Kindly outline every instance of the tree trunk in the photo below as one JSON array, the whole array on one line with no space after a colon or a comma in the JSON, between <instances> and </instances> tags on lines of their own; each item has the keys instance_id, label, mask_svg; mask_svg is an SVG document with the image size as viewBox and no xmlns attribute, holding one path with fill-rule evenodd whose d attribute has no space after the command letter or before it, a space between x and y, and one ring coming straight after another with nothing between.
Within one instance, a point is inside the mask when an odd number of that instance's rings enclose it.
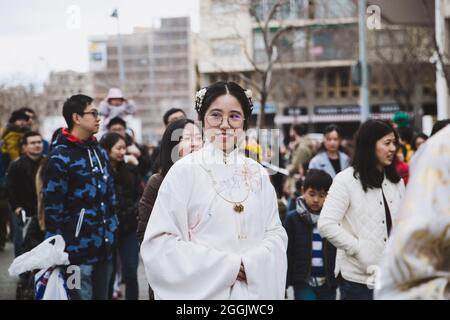
<instances>
[{"instance_id":1,"label":"tree trunk","mask_svg":"<svg viewBox=\"0 0 450 320\"><path fill-rule=\"evenodd\" d=\"M265 92L261 93L260 106L259 119L258 117L259 123L258 128L260 129L264 129L266 125L265 122L265 108L267 97L267 93Z\"/></svg>"}]
</instances>

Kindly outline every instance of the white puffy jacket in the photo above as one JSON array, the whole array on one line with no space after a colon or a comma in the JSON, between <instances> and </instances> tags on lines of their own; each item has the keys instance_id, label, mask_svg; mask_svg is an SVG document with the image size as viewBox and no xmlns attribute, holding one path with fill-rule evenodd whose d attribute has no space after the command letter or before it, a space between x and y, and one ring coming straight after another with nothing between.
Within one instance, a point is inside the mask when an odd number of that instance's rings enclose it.
<instances>
[{"instance_id":1,"label":"white puffy jacket","mask_svg":"<svg viewBox=\"0 0 450 320\"><path fill-rule=\"evenodd\" d=\"M318 226L321 236L328 239L337 249L336 266L335 272L336 276L340 273L344 279L357 283L373 285L375 278L372 273L376 271L384 251L388 236L387 232L385 208L381 188L369 189L365 193L359 179L355 179L353 175L354 171L353 167L349 167L336 176L329 191L319 218ZM392 218L392 227L395 228L396 218L400 203L405 191L403 180L395 184L385 178L382 183L382 187Z\"/></svg>"}]
</instances>

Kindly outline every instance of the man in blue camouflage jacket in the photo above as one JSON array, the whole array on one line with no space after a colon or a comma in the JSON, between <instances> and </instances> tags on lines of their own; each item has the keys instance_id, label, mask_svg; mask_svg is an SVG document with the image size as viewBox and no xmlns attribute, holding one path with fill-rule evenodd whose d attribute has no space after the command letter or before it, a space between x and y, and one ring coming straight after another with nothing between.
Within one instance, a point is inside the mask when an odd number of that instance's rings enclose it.
<instances>
[{"instance_id":1,"label":"man in blue camouflage jacket","mask_svg":"<svg viewBox=\"0 0 450 320\"><path fill-rule=\"evenodd\" d=\"M58 234L62 235L66 243L66 251L69 255L70 264L80 266L81 282L81 287L70 291L71 299L94 300L108 298L108 286L113 267L112 252L116 240L114 235L118 225L118 220L114 210L116 201L112 178L110 174L108 155L98 144L93 135L98 132L100 121L97 108L93 103L93 99L84 95L73 95L63 105L63 115L67 124L68 128L62 130L49 156L48 161L44 169L44 183L43 188L46 231L46 238Z\"/></svg>"}]
</instances>

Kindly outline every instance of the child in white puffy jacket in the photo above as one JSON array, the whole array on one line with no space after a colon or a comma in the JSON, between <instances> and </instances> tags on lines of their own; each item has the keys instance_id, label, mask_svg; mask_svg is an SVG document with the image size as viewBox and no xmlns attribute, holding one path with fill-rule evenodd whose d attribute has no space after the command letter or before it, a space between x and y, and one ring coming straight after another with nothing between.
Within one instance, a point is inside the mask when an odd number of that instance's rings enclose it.
<instances>
[{"instance_id":1,"label":"child in white puffy jacket","mask_svg":"<svg viewBox=\"0 0 450 320\"><path fill-rule=\"evenodd\" d=\"M102 132L106 127L110 120L116 117L119 117L123 119L128 115L133 115L136 111L136 106L133 100L127 100L124 96L121 90L117 88L111 88L108 93L108 95L99 105L99 111L100 115L104 117L103 126Z\"/></svg>"}]
</instances>

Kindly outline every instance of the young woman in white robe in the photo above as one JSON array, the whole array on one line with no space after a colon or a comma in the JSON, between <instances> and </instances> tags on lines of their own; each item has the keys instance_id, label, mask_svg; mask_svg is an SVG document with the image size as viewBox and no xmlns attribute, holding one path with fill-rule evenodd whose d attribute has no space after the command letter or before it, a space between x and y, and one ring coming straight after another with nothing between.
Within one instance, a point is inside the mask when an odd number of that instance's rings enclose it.
<instances>
[{"instance_id":1,"label":"young woman in white robe","mask_svg":"<svg viewBox=\"0 0 450 320\"><path fill-rule=\"evenodd\" d=\"M160 188L145 234L141 252L148 281L154 290L156 299L284 299L287 264L287 236L279 218L276 193L265 170L256 162L243 156L236 147L244 134L252 107L250 94L234 82L219 82L197 92L196 108L205 130L205 146L200 150L191 154L176 162L166 176Z\"/></svg>"}]
</instances>

